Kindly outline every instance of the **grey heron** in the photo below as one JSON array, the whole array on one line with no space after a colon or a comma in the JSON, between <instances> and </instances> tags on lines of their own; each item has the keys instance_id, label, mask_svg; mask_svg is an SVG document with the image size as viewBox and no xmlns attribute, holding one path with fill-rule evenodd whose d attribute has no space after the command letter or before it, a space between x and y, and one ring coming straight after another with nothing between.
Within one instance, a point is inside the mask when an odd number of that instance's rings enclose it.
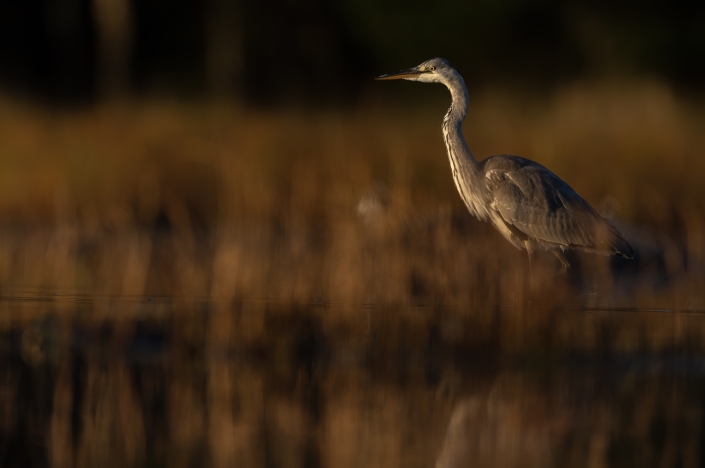
<instances>
[{"instance_id":1,"label":"grey heron","mask_svg":"<svg viewBox=\"0 0 705 468\"><path fill-rule=\"evenodd\" d=\"M443 120L442 130L454 180L459 193L470 213L481 220L491 222L502 235L516 247L527 251L531 265L532 252L540 248L551 251L563 265L557 275L564 274L570 266L562 252L573 249L606 255L617 255L629 259L633 258L633 250L612 221L601 216L565 182L542 165L522 157L500 154L478 161L469 149L462 132L462 124L467 115L469 99L463 78L446 59L434 58L415 67L377 77L376 80L404 80L444 84L451 92L452 102Z\"/></svg>"}]
</instances>

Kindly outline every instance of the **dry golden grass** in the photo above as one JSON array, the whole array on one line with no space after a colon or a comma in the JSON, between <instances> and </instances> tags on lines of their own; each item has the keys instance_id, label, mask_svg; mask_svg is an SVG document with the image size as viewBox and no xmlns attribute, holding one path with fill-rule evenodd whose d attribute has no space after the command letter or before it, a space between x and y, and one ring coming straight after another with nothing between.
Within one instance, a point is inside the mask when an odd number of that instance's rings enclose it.
<instances>
[{"instance_id":1,"label":"dry golden grass","mask_svg":"<svg viewBox=\"0 0 705 468\"><path fill-rule=\"evenodd\" d=\"M322 314L331 328L359 325L363 303L395 307L422 306L431 308L417 324L423 330L430 315L444 331L448 327L438 315L450 315L469 324L457 340L493 336L492 340L517 346L545 341L546 332L555 340L596 346L599 339L572 317L566 325L556 312L567 307L705 309L701 285L705 271L705 195L701 180L705 142L703 109L682 100L657 82L566 86L547 99L535 99L488 91L474 98L464 132L478 158L501 152L518 154L541 162L568 182L600 211L616 219L639 254L633 262L577 255L571 275L553 280L557 266L551 255L539 256L532 281L524 253L515 250L490 227L468 216L452 184L439 128L443 107L396 113L371 105L352 111L246 111L235 106L156 102L121 103L74 111L48 111L5 99L0 114L0 284L5 296L57 293L57 309L71 315L72 305L61 306L61 297L113 297L124 303L155 295L194 301L211 300L225 311L234 303L244 303L237 334L262 334L261 304L297 305L330 304L332 311ZM140 309L134 305L102 306L97 300L88 315L107 318L118 308L127 319ZM22 306L13 306L16 316L29 313ZM638 319L650 331L648 315Z\"/></svg>"}]
</instances>

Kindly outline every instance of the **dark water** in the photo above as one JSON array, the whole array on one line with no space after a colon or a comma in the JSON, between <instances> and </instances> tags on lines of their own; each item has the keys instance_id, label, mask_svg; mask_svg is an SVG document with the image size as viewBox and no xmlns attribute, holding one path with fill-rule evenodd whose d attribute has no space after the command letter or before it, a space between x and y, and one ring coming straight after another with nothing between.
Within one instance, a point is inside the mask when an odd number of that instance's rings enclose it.
<instances>
[{"instance_id":1,"label":"dark water","mask_svg":"<svg viewBox=\"0 0 705 468\"><path fill-rule=\"evenodd\" d=\"M557 346L554 335L571 323L585 329L586 311L561 311L559 322L544 330L546 344L522 348L497 346L496 340L465 340L468 324L458 320L425 320L436 311L360 309L356 323L335 319L341 310L313 305L281 307L265 303L224 307L197 301L177 301L160 298L71 298L63 301L48 297L4 299L5 314L0 340L0 466L339 467L574 466L597 467L671 466L692 467L704 465L705 356L693 342L656 348L647 342L624 345L625 341L644 341L673 326L674 316L667 312L651 313L647 322L634 322L641 312L590 311L605 337L595 348ZM646 324L652 329L623 338L623 331ZM699 328L701 319L691 316L687 326Z\"/></svg>"}]
</instances>

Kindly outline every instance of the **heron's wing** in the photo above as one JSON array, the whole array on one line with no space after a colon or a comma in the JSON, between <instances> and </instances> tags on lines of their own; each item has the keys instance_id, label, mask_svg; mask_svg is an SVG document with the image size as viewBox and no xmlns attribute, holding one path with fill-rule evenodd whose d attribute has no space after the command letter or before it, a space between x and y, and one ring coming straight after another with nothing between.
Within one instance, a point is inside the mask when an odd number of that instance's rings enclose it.
<instances>
[{"instance_id":1,"label":"heron's wing","mask_svg":"<svg viewBox=\"0 0 705 468\"><path fill-rule=\"evenodd\" d=\"M612 223L603 218L569 186L545 167L525 159L504 157L508 160L499 160L487 167L485 171L487 186L491 197L490 206L500 214L504 222L530 237L550 243L599 251L604 250L619 250L611 245L612 231L618 232Z\"/></svg>"}]
</instances>

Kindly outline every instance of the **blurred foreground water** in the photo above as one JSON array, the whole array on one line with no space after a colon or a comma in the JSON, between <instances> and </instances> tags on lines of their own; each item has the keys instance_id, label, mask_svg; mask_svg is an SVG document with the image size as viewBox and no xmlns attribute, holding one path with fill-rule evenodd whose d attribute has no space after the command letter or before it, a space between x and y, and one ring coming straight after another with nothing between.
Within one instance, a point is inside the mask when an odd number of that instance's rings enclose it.
<instances>
[{"instance_id":1,"label":"blurred foreground water","mask_svg":"<svg viewBox=\"0 0 705 468\"><path fill-rule=\"evenodd\" d=\"M453 311L423 307L392 308L363 306L351 311L346 322L331 320L343 307L326 304L286 305L262 302L228 304L163 297L108 298L34 293L3 298L0 306L5 312L0 344L0 466L199 466L288 467L625 466L699 466L703 465L705 377L705 347L685 332L705 326L705 315L692 312L558 309L541 342L530 343L503 325L515 321L518 313L512 305L485 311L495 324L487 336L473 338L472 324ZM569 340L559 343L550 336L570 327L598 337L591 348ZM645 321L662 332L664 342L656 351L646 333ZM121 310L131 309L130 320L119 320ZM71 308L73 319L63 319Z\"/></svg>"}]
</instances>

